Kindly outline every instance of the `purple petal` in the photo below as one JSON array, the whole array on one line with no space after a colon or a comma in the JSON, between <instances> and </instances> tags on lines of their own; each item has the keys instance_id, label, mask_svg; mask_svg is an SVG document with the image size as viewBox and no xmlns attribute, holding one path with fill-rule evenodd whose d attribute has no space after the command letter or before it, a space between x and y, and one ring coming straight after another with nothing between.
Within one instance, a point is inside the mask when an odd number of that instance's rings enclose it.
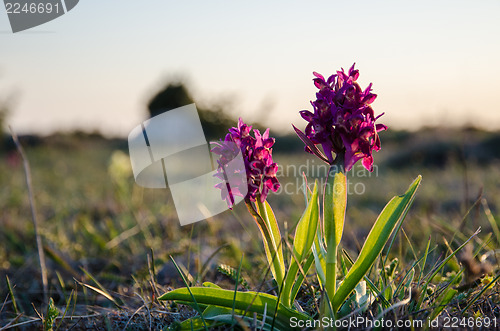
<instances>
[{"instance_id":1,"label":"purple petal","mask_svg":"<svg viewBox=\"0 0 500 331\"><path fill-rule=\"evenodd\" d=\"M275 141L275 139L273 138L269 138L267 139L263 142L263 146L266 148L270 148L274 145Z\"/></svg>"},{"instance_id":2,"label":"purple petal","mask_svg":"<svg viewBox=\"0 0 500 331\"><path fill-rule=\"evenodd\" d=\"M262 136L262 140L264 141L268 139L269 137L269 133L270 129L268 127Z\"/></svg>"},{"instance_id":3,"label":"purple petal","mask_svg":"<svg viewBox=\"0 0 500 331\"><path fill-rule=\"evenodd\" d=\"M303 110L299 112L303 119L309 122L313 120L314 113L313 115L310 111L304 110Z\"/></svg>"},{"instance_id":4,"label":"purple petal","mask_svg":"<svg viewBox=\"0 0 500 331\"><path fill-rule=\"evenodd\" d=\"M369 171L372 172L373 170L373 158L370 154L369 156L364 157L362 161L363 166Z\"/></svg>"},{"instance_id":5,"label":"purple petal","mask_svg":"<svg viewBox=\"0 0 500 331\"><path fill-rule=\"evenodd\" d=\"M376 131L378 132L387 130L387 126L386 126L382 124L376 124Z\"/></svg>"},{"instance_id":6,"label":"purple petal","mask_svg":"<svg viewBox=\"0 0 500 331\"><path fill-rule=\"evenodd\" d=\"M316 72L313 72L313 75L318 78L324 81L324 76L323 76L320 74Z\"/></svg>"}]
</instances>

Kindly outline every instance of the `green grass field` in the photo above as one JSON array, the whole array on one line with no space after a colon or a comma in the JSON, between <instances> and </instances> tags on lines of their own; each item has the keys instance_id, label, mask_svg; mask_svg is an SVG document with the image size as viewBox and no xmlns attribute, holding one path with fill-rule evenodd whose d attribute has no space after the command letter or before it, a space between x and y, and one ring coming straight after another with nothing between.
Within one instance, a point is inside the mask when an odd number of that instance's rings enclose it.
<instances>
[{"instance_id":1,"label":"green grass field","mask_svg":"<svg viewBox=\"0 0 500 331\"><path fill-rule=\"evenodd\" d=\"M52 136L25 148L31 166L35 204L48 269L49 293L58 312L54 328L78 330L163 329L196 314L190 307L157 300L158 296L171 289L185 286L170 259L171 255L184 271L192 285L210 281L228 289L234 289L235 271L242 260L241 289L260 289L272 293L273 285L265 275L267 267L258 229L242 205L208 220L184 227L179 226L169 190L144 189L136 185L131 174L126 142L80 134ZM392 196L403 193L414 178L421 173L423 179L415 201L390 252L383 251L395 268L390 278L381 278L382 261L376 262L369 278L386 291L389 304L403 300L395 286L400 283L413 295L410 302L391 311L388 318L425 319L440 313L441 320L451 317L495 318L500 329L500 285L492 280L499 275L500 231L500 140L496 134L472 130L429 130L414 133L392 132L382 133L383 150L375 154L376 171L369 173L358 164L347 177L351 186L342 247L349 256L355 258L377 215ZM47 313L32 219L22 161L15 150L3 150L0 157L0 331L17 325L19 329L43 329L43 323L56 313ZM281 165L282 191L268 198L277 215L282 233L287 239L305 207L303 195L295 186L302 183L301 172L305 171L309 178L320 177L325 168L316 158L300 151L300 142L296 137L298 149L280 147L279 138L274 150L275 161ZM312 273L298 298L305 311L315 312L314 291L318 282ZM481 232L470 241L470 245L456 254L433 276L437 266L481 227ZM381 306L376 301L364 314L378 315ZM450 300L445 300L450 288L456 291ZM429 287L421 293L425 282Z\"/></svg>"}]
</instances>

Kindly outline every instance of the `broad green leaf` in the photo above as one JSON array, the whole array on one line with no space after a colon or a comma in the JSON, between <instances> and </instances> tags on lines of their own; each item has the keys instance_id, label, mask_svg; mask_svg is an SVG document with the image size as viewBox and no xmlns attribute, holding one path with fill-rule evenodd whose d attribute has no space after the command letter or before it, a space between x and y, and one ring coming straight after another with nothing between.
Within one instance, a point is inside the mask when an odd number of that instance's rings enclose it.
<instances>
[{"instance_id":1,"label":"broad green leaf","mask_svg":"<svg viewBox=\"0 0 500 331\"><path fill-rule=\"evenodd\" d=\"M303 262L310 253L317 231L319 215L318 194L318 184L316 180L313 190L313 194L296 228L290 265L282 291L282 301L284 305L290 307L293 301L291 294L293 286L297 277L300 267L303 267Z\"/></svg>"},{"instance_id":2,"label":"broad green leaf","mask_svg":"<svg viewBox=\"0 0 500 331\"><path fill-rule=\"evenodd\" d=\"M310 251L312 245L317 231L319 214L318 195L318 184L316 180L313 190L313 194L297 226L294 238L293 251L300 263Z\"/></svg>"},{"instance_id":3,"label":"broad green leaf","mask_svg":"<svg viewBox=\"0 0 500 331\"><path fill-rule=\"evenodd\" d=\"M200 317L196 317L185 320L181 323L180 323L178 327L174 328L171 326L170 328L174 330L199 331L203 330L207 330L208 326L211 330L212 329L218 326L223 326L223 322L216 322L208 320L203 319Z\"/></svg>"},{"instance_id":4,"label":"broad green leaf","mask_svg":"<svg viewBox=\"0 0 500 331\"><path fill-rule=\"evenodd\" d=\"M216 284L206 281L208 282L203 282L202 286L203 285L205 287L218 288L220 289L221 287Z\"/></svg>"},{"instance_id":5,"label":"broad green leaf","mask_svg":"<svg viewBox=\"0 0 500 331\"><path fill-rule=\"evenodd\" d=\"M332 304L334 311L337 311L344 301L354 289L359 282L365 275L372 265L386 244L398 221L403 220L415 196L416 191L421 181L421 176L419 175L410 186L404 195L394 197L390 201L384 208L376 221L367 237L358 257L333 297Z\"/></svg>"},{"instance_id":6,"label":"broad green leaf","mask_svg":"<svg viewBox=\"0 0 500 331\"><path fill-rule=\"evenodd\" d=\"M277 248L278 254L278 259L283 276L285 271L285 266L282 247L281 242L281 236L277 220L273 211L267 200L264 203L265 210L268 220L272 236L273 236Z\"/></svg>"},{"instance_id":7,"label":"broad green leaf","mask_svg":"<svg viewBox=\"0 0 500 331\"><path fill-rule=\"evenodd\" d=\"M258 209L258 213L264 223L265 224L259 225L259 227L263 235L264 246L266 255L274 278L281 287L281 285L285 272L285 267L281 241L281 236L277 221L271 207L266 200L263 204L257 198L256 204Z\"/></svg>"},{"instance_id":8,"label":"broad green leaf","mask_svg":"<svg viewBox=\"0 0 500 331\"><path fill-rule=\"evenodd\" d=\"M225 307L230 309L234 306L235 310L247 311L250 317L254 312L263 315L265 311L267 315L274 316L277 308L277 319L284 324L288 323L293 316L298 320L310 320L310 317L286 307L282 304L277 304L277 297L268 294L249 291L247 292L237 292L235 296L235 291L221 289L201 287L191 287L190 289L186 288L176 289L161 296L158 300L176 300L192 302L194 297L197 303Z\"/></svg>"},{"instance_id":9,"label":"broad green leaf","mask_svg":"<svg viewBox=\"0 0 500 331\"><path fill-rule=\"evenodd\" d=\"M205 320L223 322L228 326L233 327L244 322L248 322L243 324L248 327L252 325L257 326L257 329L266 330L276 330L290 330L290 323L283 324L280 320L275 320L273 315L265 314L264 315L256 314L256 320L254 320L253 314L249 314L242 310L235 310L233 316L232 310L229 308L211 305L204 311L203 316ZM273 319L275 324L273 326Z\"/></svg>"}]
</instances>

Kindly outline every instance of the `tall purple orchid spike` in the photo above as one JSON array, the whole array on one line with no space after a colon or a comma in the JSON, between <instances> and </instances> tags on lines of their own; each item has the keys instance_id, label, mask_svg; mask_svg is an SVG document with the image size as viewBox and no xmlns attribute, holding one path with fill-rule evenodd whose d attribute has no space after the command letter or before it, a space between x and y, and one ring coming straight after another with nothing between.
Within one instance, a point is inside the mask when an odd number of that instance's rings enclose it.
<instances>
[{"instance_id":1,"label":"tall purple orchid spike","mask_svg":"<svg viewBox=\"0 0 500 331\"><path fill-rule=\"evenodd\" d=\"M315 113L305 110L300 111L301 117L308 122L304 133L294 126L296 132L306 145L305 150L310 153L315 154L327 163L333 164L336 158L343 155L345 171L349 171L360 158L364 167L369 171L373 171L373 160L372 151L380 151L380 141L378 132L388 129L384 124L375 124L375 122L382 114L375 117L374 112L370 105L376 98L376 94L371 93L371 82L364 91L356 81L359 76L359 71L354 69L355 63L346 74L343 68L335 74L330 76L327 80L320 74L315 72L313 82L319 90L316 94L316 100L311 102ZM316 145L321 145L323 153L319 149Z\"/></svg>"},{"instance_id":2,"label":"tall purple orchid spike","mask_svg":"<svg viewBox=\"0 0 500 331\"><path fill-rule=\"evenodd\" d=\"M261 135L260 130L253 130L254 136L250 135L252 127L244 123L240 117L238 122L238 126L231 128L223 141L213 143L212 152L219 155L217 172L215 176L224 181L215 186L221 189L222 199L226 200L231 209L235 201L232 195L243 196L241 192L247 192L245 198L255 202L258 198L261 202L265 201L270 190L275 192L280 188L280 184L276 176L278 168L277 164L273 162L272 155L272 147L274 143L275 139L269 136L269 128ZM232 174L225 173L225 167L238 153L240 149L244 160L245 169L231 169L231 171L246 171L247 181L223 190L226 186L225 179ZM248 190L245 189L242 185L247 185Z\"/></svg>"}]
</instances>

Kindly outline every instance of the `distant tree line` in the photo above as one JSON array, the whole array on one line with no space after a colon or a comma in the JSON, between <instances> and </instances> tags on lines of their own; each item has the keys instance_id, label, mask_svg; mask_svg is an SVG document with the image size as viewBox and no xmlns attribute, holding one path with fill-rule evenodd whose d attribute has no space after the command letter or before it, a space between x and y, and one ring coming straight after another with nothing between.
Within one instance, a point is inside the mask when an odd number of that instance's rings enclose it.
<instances>
[{"instance_id":1,"label":"distant tree line","mask_svg":"<svg viewBox=\"0 0 500 331\"><path fill-rule=\"evenodd\" d=\"M148 104L148 108L150 117L153 117L167 111L190 104L194 103L193 99L185 85L181 83L169 83L153 97ZM211 108L207 108L202 105L197 104L197 108L205 135L208 141L212 141L221 139L226 135L228 128L235 126L237 119L233 116L231 116L225 108L221 106Z\"/></svg>"}]
</instances>

